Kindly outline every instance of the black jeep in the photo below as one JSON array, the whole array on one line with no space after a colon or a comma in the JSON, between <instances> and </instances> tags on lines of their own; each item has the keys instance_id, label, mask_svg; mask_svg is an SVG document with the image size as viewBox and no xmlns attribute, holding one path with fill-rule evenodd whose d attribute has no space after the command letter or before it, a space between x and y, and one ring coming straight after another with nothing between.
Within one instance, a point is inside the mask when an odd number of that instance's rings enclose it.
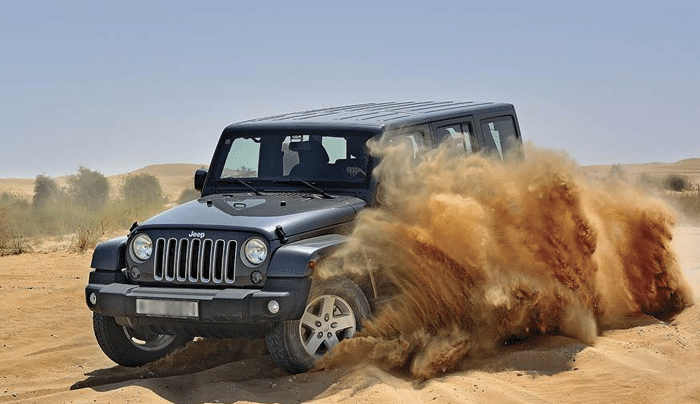
<instances>
[{"instance_id":1,"label":"black jeep","mask_svg":"<svg viewBox=\"0 0 700 404\"><path fill-rule=\"evenodd\" d=\"M378 183L371 173L378 161L367 152L366 142L371 139L405 142L416 151L434 147L445 142L458 153L488 153L500 158L522 144L515 110L511 104L466 102L407 102L353 105L287 114L232 124L223 131L208 169L195 172L194 185L202 197L171 209L131 228L128 235L99 244L94 251L86 294L87 306L94 311L94 330L99 345L109 358L124 366L138 366L156 360L197 336L265 338L270 353L279 365L292 374L309 370L317 359L343 339L352 337L371 315L378 294L371 284L343 277L311 281L315 266L345 242L360 209L373 205Z\"/></svg>"}]
</instances>

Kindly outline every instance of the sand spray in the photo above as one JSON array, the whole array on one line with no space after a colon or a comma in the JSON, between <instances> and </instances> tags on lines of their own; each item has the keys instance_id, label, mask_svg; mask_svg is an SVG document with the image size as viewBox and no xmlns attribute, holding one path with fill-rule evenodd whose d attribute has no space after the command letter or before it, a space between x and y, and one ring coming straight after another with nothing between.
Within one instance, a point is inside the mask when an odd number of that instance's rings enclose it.
<instances>
[{"instance_id":1,"label":"sand spray","mask_svg":"<svg viewBox=\"0 0 700 404\"><path fill-rule=\"evenodd\" d=\"M377 206L361 211L348 244L322 265L316 276L325 277L341 274L358 279L371 275L379 292L374 316L354 338L341 342L319 365L320 369L367 360L386 370L404 372L416 379L425 379L458 369L467 360L489 356L506 341L544 333L570 336L592 345L599 332L627 316L641 315L666 316L692 304L692 292L681 271L671 244L675 215L663 202L619 183L593 183L585 179L575 162L564 154L526 145L527 159L511 159L506 163L480 155L462 156L442 147L415 157L407 145L372 142L371 152L382 159L374 174L380 183Z\"/></svg>"}]
</instances>

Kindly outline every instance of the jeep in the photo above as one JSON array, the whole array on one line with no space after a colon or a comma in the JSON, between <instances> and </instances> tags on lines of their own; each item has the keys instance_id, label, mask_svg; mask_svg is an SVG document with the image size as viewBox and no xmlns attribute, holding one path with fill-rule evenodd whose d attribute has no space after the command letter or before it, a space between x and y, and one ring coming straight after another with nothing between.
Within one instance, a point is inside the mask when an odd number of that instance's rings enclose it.
<instances>
[{"instance_id":1,"label":"jeep","mask_svg":"<svg viewBox=\"0 0 700 404\"><path fill-rule=\"evenodd\" d=\"M486 153L498 158L521 153L522 141L514 107L508 103L450 102L371 103L298 112L234 123L223 130L208 169L195 171L194 186L202 195L197 199L169 209L139 224L135 223L127 235L101 243L94 250L85 298L92 315L97 342L107 356L122 366L140 366L160 358L196 337L222 337L265 338L269 353L282 368L291 373L304 372L335 345L359 331L364 320L370 319L380 294L374 283L342 276L320 280L311 276L319 264L345 243L359 211L376 204L377 178L371 175L379 160L368 152L367 143L370 139L403 142L415 152L443 144L457 153Z\"/></svg>"}]
</instances>

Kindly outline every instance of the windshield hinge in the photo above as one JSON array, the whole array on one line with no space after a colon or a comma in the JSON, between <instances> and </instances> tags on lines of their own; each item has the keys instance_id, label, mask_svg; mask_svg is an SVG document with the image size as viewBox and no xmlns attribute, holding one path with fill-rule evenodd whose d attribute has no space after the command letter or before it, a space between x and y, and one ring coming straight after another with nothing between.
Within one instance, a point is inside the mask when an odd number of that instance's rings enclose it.
<instances>
[{"instance_id":1,"label":"windshield hinge","mask_svg":"<svg viewBox=\"0 0 700 404\"><path fill-rule=\"evenodd\" d=\"M281 225L277 225L275 231L280 240L281 244L286 244L288 241L288 239Z\"/></svg>"}]
</instances>

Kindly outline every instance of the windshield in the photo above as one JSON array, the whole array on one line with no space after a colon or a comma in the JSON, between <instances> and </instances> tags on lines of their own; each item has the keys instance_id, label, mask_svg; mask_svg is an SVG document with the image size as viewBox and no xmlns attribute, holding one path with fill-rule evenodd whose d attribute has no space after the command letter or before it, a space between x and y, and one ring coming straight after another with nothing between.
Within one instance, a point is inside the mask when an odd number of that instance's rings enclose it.
<instances>
[{"instance_id":1,"label":"windshield","mask_svg":"<svg viewBox=\"0 0 700 404\"><path fill-rule=\"evenodd\" d=\"M219 180L229 179L264 180L272 181L299 180L330 183L339 182L347 184L364 184L369 174L369 157L365 144L368 137L354 132L349 133L315 134L296 133L287 135L262 134L257 136L248 133L226 139L224 144L225 160L218 177Z\"/></svg>"}]
</instances>

